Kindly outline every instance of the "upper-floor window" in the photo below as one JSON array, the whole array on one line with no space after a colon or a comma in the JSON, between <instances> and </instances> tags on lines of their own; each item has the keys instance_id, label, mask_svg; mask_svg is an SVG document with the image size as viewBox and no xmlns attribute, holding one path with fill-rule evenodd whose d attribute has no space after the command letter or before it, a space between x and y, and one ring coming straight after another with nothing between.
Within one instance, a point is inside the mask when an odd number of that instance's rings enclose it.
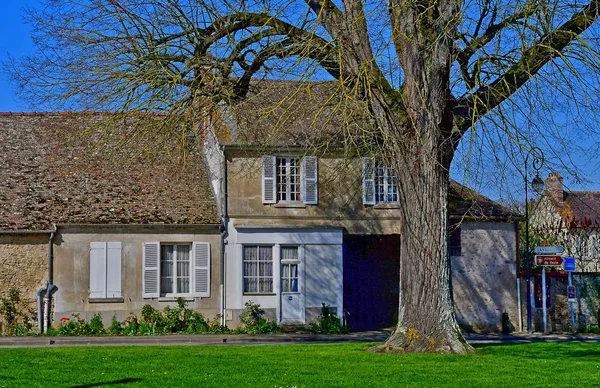
<instances>
[{"instance_id":1,"label":"upper-floor window","mask_svg":"<svg viewBox=\"0 0 600 388\"><path fill-rule=\"evenodd\" d=\"M277 196L278 201L300 201L300 160L297 158L292 158L276 157L276 164Z\"/></svg>"},{"instance_id":2,"label":"upper-floor window","mask_svg":"<svg viewBox=\"0 0 600 388\"><path fill-rule=\"evenodd\" d=\"M397 203L398 199L397 178L396 173L393 167L377 161L372 158L363 158L362 176L363 192L363 203L369 205L392 203Z\"/></svg>"},{"instance_id":3,"label":"upper-floor window","mask_svg":"<svg viewBox=\"0 0 600 388\"><path fill-rule=\"evenodd\" d=\"M278 156L264 155L262 158L262 201L269 204L280 203L294 203L317 204L318 200L318 193L317 180L318 176L317 163L317 158L313 156L298 157L285 155Z\"/></svg>"},{"instance_id":4,"label":"upper-floor window","mask_svg":"<svg viewBox=\"0 0 600 388\"><path fill-rule=\"evenodd\" d=\"M376 203L394 203L398 202L397 180L395 171L392 166L387 166L382 163L377 163L375 167L375 199Z\"/></svg>"}]
</instances>

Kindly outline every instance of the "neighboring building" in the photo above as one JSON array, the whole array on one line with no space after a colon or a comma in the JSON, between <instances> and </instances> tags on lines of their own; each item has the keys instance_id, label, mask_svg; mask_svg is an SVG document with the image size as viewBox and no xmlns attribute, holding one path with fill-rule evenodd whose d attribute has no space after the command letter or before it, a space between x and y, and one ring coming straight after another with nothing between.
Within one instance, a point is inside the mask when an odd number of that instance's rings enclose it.
<instances>
[{"instance_id":1,"label":"neighboring building","mask_svg":"<svg viewBox=\"0 0 600 388\"><path fill-rule=\"evenodd\" d=\"M184 164L167 154L177 147L168 143L145 156L148 145L144 136L129 137L126 124L120 132L100 135L82 132L92 127L100 115L51 113L11 114L0 114L0 293L5 294L12 288L18 288L25 297L35 299L38 288L41 296L53 295L52 320L76 313L87 319L100 312L107 323L114 314L122 321L131 312L139 312L145 303L160 308L174 303L176 296L186 297L191 307L212 318L220 313L221 242L220 223L205 171L201 152L190 153ZM48 262L53 263L48 274Z\"/></svg>"},{"instance_id":2,"label":"neighboring building","mask_svg":"<svg viewBox=\"0 0 600 388\"><path fill-rule=\"evenodd\" d=\"M215 126L216 130L208 139L206 150L212 184L226 225L225 272L225 318L232 325L248 301L257 302L281 323L304 323L317 318L322 304L329 305L355 329L371 329L391 326L396 318L398 306L400 209L394 170L370 158L346 156L353 153L336 138L336 126L343 125L335 115L340 102L331 95L328 82L299 86L293 82L275 82L257 90L250 99L230 109L224 109ZM453 227L451 246L456 311L459 322L466 330L500 330L502 312L508 312L516 328L518 316L516 271L517 249L517 217L505 208L453 181L451 188L449 211Z\"/></svg>"},{"instance_id":3,"label":"neighboring building","mask_svg":"<svg viewBox=\"0 0 600 388\"><path fill-rule=\"evenodd\" d=\"M549 244L565 247L562 257L575 257L576 270L573 274L573 283L577 290L575 307L577 329L582 330L590 326L598 326L600 322L600 191L573 191L564 189L563 178L555 171L546 178L546 191L533 209L530 222L532 235L537 243L545 239ZM547 270L551 285L548 290L548 300L551 305L550 323L554 329L570 329L570 314L567 299L567 273L562 271L562 267L551 267ZM540 306L541 285L539 279L536 283L538 291L534 293L534 303ZM539 278L540 267L533 266L532 270L534 278ZM535 319L541 320L542 314L539 307Z\"/></svg>"}]
</instances>

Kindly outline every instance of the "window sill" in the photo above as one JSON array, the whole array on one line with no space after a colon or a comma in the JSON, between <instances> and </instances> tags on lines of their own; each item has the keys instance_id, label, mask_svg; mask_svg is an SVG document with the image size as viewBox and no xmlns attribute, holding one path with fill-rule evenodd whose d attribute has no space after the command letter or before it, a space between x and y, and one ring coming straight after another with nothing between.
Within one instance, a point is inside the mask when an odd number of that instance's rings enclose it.
<instances>
[{"instance_id":1,"label":"window sill","mask_svg":"<svg viewBox=\"0 0 600 388\"><path fill-rule=\"evenodd\" d=\"M121 298L88 298L88 303L122 303L124 302L124 298L120 297Z\"/></svg>"},{"instance_id":2,"label":"window sill","mask_svg":"<svg viewBox=\"0 0 600 388\"><path fill-rule=\"evenodd\" d=\"M195 298L189 295L184 295L186 296L175 296L161 297L157 298L157 301L160 302L175 302L180 298L187 302L193 302Z\"/></svg>"},{"instance_id":3,"label":"window sill","mask_svg":"<svg viewBox=\"0 0 600 388\"><path fill-rule=\"evenodd\" d=\"M373 205L373 208L376 209L399 209L400 207L399 203L379 203L381 204L377 204Z\"/></svg>"},{"instance_id":4,"label":"window sill","mask_svg":"<svg viewBox=\"0 0 600 388\"><path fill-rule=\"evenodd\" d=\"M243 293L244 296L275 296L278 294L274 293Z\"/></svg>"},{"instance_id":5,"label":"window sill","mask_svg":"<svg viewBox=\"0 0 600 388\"><path fill-rule=\"evenodd\" d=\"M275 208L306 208L306 204L305 204L301 202L279 202L274 205Z\"/></svg>"}]
</instances>

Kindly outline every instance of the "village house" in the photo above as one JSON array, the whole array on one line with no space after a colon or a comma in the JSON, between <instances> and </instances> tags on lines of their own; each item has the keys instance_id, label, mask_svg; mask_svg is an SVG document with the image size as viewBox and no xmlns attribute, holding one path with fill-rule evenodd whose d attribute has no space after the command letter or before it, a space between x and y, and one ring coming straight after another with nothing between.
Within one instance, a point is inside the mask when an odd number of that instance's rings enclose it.
<instances>
[{"instance_id":1,"label":"village house","mask_svg":"<svg viewBox=\"0 0 600 388\"><path fill-rule=\"evenodd\" d=\"M234 328L247 301L258 303L280 324L303 324L317 318L323 304L328 305L355 330L390 327L398 310L399 207L393 168L368 155L350 154L332 135L336 122L332 115L315 116L315 109L331 109L328 103L310 104L314 109L296 109L289 103L290 84L282 82L241 104L226 109L212 117L203 150L190 150L183 161L174 142L164 141L157 146L150 137L132 136L129 122L109 136L98 133L80 134L103 115L54 113L0 114L0 272L2 293L17 287L25 297L38 300L40 315L52 323L76 313L87 319L100 312L106 323L113 315L122 320L131 312L138 313L146 303L160 309L183 296L190 307L211 318L220 314L227 325ZM456 315L465 330L500 330L502 313L507 312L515 329L519 327L516 274L518 217L502 206L452 181L449 208L451 236L449 241ZM293 94L295 99L319 99L327 85L315 84ZM327 146L309 147L312 134L327 135ZM267 108L276 100L283 100L278 109ZM271 131L275 126L286 131Z\"/></svg>"}]
</instances>

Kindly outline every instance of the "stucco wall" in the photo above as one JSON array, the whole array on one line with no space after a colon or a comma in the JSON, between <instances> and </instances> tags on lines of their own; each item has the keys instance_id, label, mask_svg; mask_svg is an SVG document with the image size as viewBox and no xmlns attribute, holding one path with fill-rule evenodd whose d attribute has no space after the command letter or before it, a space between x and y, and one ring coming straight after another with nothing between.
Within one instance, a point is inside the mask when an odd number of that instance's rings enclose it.
<instances>
[{"instance_id":1,"label":"stucco wall","mask_svg":"<svg viewBox=\"0 0 600 388\"><path fill-rule=\"evenodd\" d=\"M349 234L399 234L399 223L400 209L396 206L365 206L362 202L362 159L346 160L342 158L318 157L318 205L306 205L302 204L286 207L279 204L262 204L262 160L260 155L249 156L228 158L228 213L230 218L236 218L236 225L257 225L337 226L346 228Z\"/></svg>"},{"instance_id":2,"label":"stucco wall","mask_svg":"<svg viewBox=\"0 0 600 388\"><path fill-rule=\"evenodd\" d=\"M45 234L0 234L0 296L6 296L12 288L18 289L23 297L28 299L34 302L36 298L36 290L43 286L47 276L48 244L49 235Z\"/></svg>"},{"instance_id":3,"label":"stucco wall","mask_svg":"<svg viewBox=\"0 0 600 388\"><path fill-rule=\"evenodd\" d=\"M109 322L114 314L122 321L130 312L139 313L146 303L161 310L167 305L176 305L174 298L147 299L143 297L143 242L179 243L210 242L211 262L211 292L209 298L188 298L188 306L204 314L206 318L213 319L220 311L220 236L218 232L199 231L193 227L176 229L170 228L119 227L99 228L88 227L82 228L60 229L55 238L54 282L59 289L55 294L55 321L64 316L69 317L73 313L79 313L83 318L90 319L94 313L100 312L105 322ZM90 242L103 242L118 241L122 242L121 265L121 290L123 298L123 303L89 303L90 251Z\"/></svg>"},{"instance_id":4,"label":"stucco wall","mask_svg":"<svg viewBox=\"0 0 600 388\"><path fill-rule=\"evenodd\" d=\"M519 330L516 282L516 253L517 245L515 231L516 225L511 223L463 222L461 226L461 235L462 255L451 259L455 307L456 315L460 325L468 331L501 331L502 313L507 311L513 330Z\"/></svg>"}]
</instances>

